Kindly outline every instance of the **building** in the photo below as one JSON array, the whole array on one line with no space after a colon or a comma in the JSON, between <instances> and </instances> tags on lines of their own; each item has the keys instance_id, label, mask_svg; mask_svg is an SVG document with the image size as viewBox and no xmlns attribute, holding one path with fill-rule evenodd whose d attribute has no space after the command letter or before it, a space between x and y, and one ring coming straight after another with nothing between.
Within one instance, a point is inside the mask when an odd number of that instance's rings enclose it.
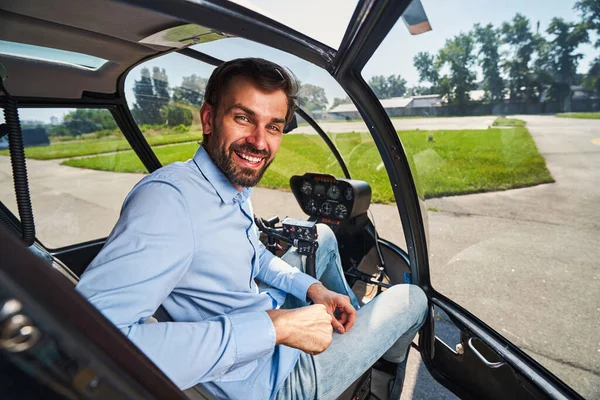
<instances>
[{"instance_id":1,"label":"building","mask_svg":"<svg viewBox=\"0 0 600 400\"><path fill-rule=\"evenodd\" d=\"M428 95L405 97L398 97L386 99L380 99L380 102L390 117L413 115L428 115L424 110L428 109L432 107L437 107L441 106L441 99L440 95L435 94ZM328 113L334 118L341 118L349 120L361 118L354 104L342 104L331 109Z\"/></svg>"}]
</instances>

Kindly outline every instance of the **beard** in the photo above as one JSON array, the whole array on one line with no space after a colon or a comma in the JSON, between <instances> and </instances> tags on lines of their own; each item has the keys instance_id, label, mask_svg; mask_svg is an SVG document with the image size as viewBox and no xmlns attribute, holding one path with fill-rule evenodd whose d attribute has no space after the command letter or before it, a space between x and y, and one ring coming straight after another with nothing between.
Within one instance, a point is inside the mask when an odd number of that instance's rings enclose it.
<instances>
[{"instance_id":1,"label":"beard","mask_svg":"<svg viewBox=\"0 0 600 400\"><path fill-rule=\"evenodd\" d=\"M219 132L212 132L213 137L204 143L205 149L215 164L233 185L244 187L252 187L258 184L265 172L274 159L269 160L272 153L267 150L260 150L251 144L247 143L242 144L232 143L228 149L219 146L214 135L219 135ZM264 165L259 169L254 169L241 166L233 160L233 157L238 157L235 152L243 153L258 157L264 157Z\"/></svg>"}]
</instances>

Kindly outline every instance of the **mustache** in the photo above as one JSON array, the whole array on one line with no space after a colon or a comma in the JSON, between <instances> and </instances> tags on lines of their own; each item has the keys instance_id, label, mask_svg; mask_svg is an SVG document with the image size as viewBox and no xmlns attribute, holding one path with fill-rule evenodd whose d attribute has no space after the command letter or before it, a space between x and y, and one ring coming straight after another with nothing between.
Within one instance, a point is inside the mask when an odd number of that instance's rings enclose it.
<instances>
[{"instance_id":1,"label":"mustache","mask_svg":"<svg viewBox=\"0 0 600 400\"><path fill-rule=\"evenodd\" d=\"M271 152L267 150L260 150L248 143L243 144L233 144L230 146L230 150L240 152L246 153L254 156L261 157L269 158L271 156Z\"/></svg>"}]
</instances>

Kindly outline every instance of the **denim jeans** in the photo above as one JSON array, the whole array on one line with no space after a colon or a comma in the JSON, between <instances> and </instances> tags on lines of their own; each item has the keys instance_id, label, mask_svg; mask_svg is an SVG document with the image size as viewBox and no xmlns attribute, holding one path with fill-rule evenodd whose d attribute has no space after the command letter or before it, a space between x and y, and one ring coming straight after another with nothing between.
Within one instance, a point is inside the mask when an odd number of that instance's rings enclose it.
<instances>
[{"instance_id":1,"label":"denim jeans","mask_svg":"<svg viewBox=\"0 0 600 400\"><path fill-rule=\"evenodd\" d=\"M324 400L337 398L357 379L381 357L389 361L397 363L403 361L412 340L424 322L427 312L427 299L423 291L415 285L400 284L386 290L359 310L354 326L343 335L334 331L332 345L322 353L314 356L302 352L295 367L275 396L275 400L286 400L315 399ZM349 296L357 309L359 304L344 278L335 235L326 225L318 225L319 241L316 264L317 278L329 289ZM290 264L304 271L304 264L301 256L291 249L282 258ZM288 295L282 308L300 307L308 304Z\"/></svg>"}]
</instances>

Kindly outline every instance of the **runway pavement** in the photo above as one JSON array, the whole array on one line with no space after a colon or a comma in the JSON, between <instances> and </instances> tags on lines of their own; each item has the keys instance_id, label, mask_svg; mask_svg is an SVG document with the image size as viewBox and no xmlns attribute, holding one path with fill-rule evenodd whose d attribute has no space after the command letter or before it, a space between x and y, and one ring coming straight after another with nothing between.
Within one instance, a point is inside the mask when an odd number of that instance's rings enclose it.
<instances>
[{"instance_id":1,"label":"runway pavement","mask_svg":"<svg viewBox=\"0 0 600 400\"><path fill-rule=\"evenodd\" d=\"M475 129L487 129L494 121L497 118L493 116L483 116L479 117L451 117L429 118L400 118L391 120L396 130L452 130ZM319 121L319 124L325 132L332 133L359 132L368 132L367 126L362 122L355 122L333 121L329 122ZM292 133L316 133L310 126L304 125L295 129Z\"/></svg>"}]
</instances>

